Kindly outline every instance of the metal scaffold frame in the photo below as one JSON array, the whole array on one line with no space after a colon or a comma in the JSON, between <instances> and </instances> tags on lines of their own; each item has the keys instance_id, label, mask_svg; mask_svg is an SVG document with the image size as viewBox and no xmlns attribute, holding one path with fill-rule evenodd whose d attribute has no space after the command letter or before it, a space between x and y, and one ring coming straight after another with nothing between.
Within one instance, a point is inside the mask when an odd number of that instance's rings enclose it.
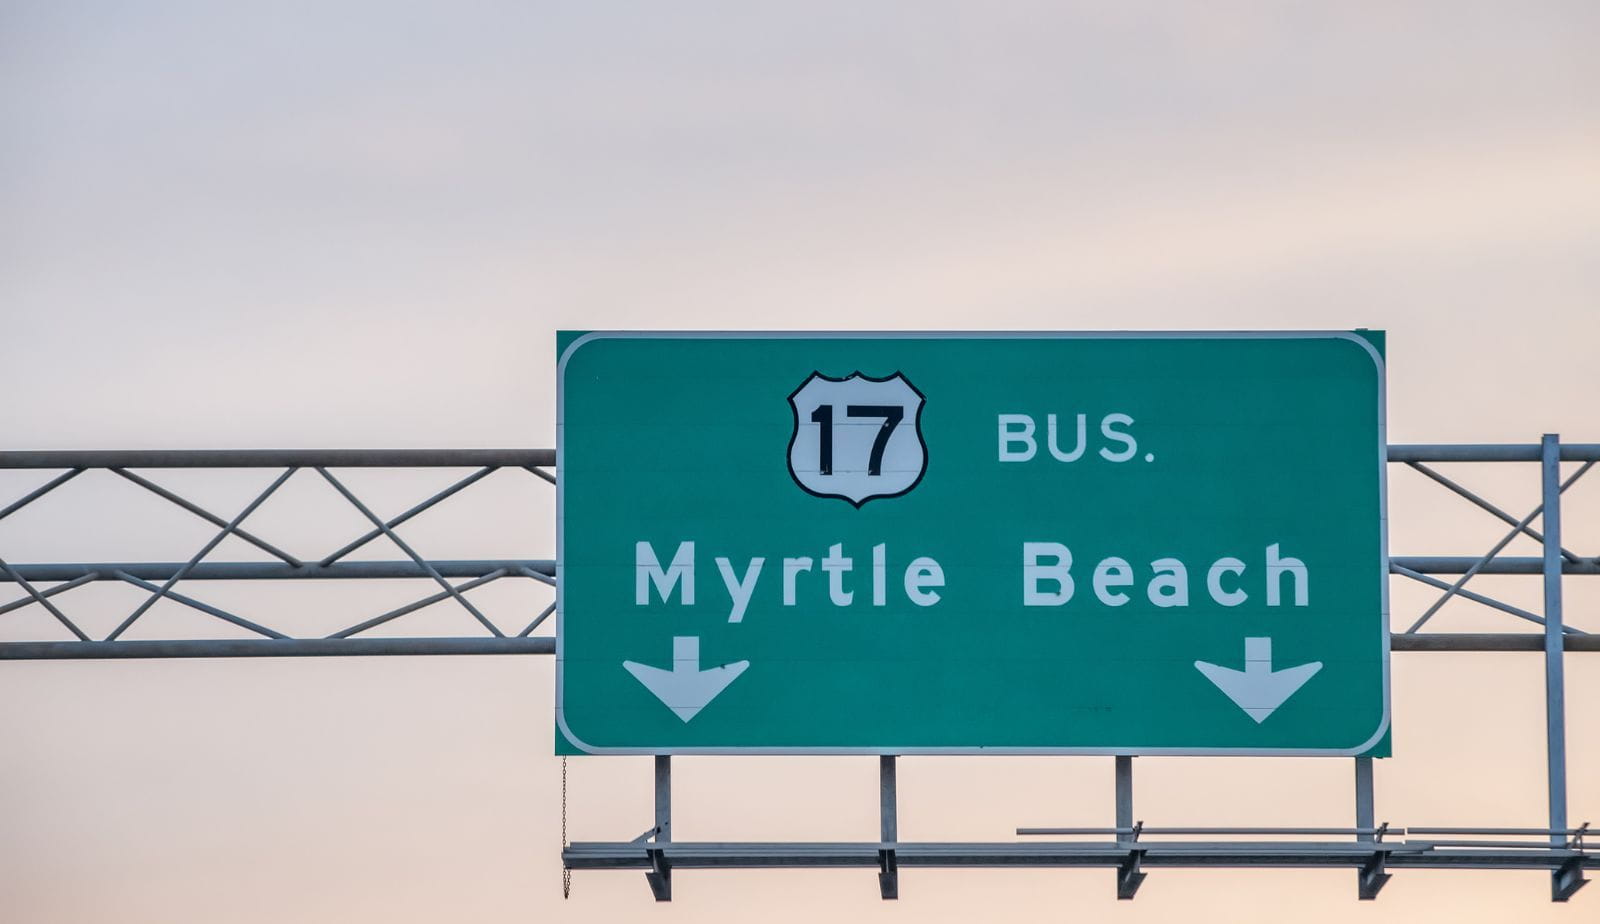
<instances>
[{"instance_id":1,"label":"metal scaffold frame","mask_svg":"<svg viewBox=\"0 0 1600 924\"><path fill-rule=\"evenodd\" d=\"M426 559L395 530L500 469L517 469L554 485L554 450L389 450L237 451L0 451L0 469L60 471L0 511L0 521L46 497L90 469L102 469L214 526L218 531L186 562L18 563L0 556L0 582L18 585L21 594L0 606L0 615L34 605L43 608L66 637L0 642L0 659L52 659L507 654L554 654L554 637L535 634L557 608L554 599L511 635L467 598L467 592L503 578L523 578L555 589L555 561L506 557L444 560ZM880 840L873 842L807 843L676 843L671 837L671 761L655 757L656 824L634 841L573 843L562 851L566 869L642 869L657 900L669 900L674 869L809 867L876 867L883 899L897 898L900 867L1106 867L1115 870L1117 897L1133 899L1151 867L1354 868L1360 899L1373 899L1396 869L1543 869L1551 872L1552 900L1565 901L1586 883L1584 870L1600 867L1600 855L1587 845L1588 823L1572 825L1567 817L1565 653L1600 651L1600 635L1567 623L1561 602L1564 576L1600 574L1600 557L1578 555L1561 544L1561 495L1600 461L1600 444L1572 444L1548 434L1537 444L1440 444L1388 446L1390 465L1408 467L1510 528L1483 556L1390 556L1389 573L1442 591L1433 604L1391 637L1391 651L1540 651L1545 670L1548 819L1544 828L1395 827L1375 819L1372 758L1354 758L1354 824L1347 828L1156 827L1136 819L1133 804L1133 754L1115 757L1115 826L1102 828L1019 828L1017 843L908 843L898 840L896 755L880 755ZM429 581L437 591L319 637L298 637L177 591L179 582L397 580ZM246 530L242 524L302 469L322 479L371 525L365 532L322 556L301 558ZM139 472L194 468L283 470L251 503L226 519ZM417 469L466 468L470 473L396 515L380 518L333 470L351 468ZM1440 463L1539 462L1541 503L1520 518L1435 469ZM143 589L148 595L104 637L93 638L60 607L61 595L92 583L115 581ZM164 598L252 634L244 638L125 639L124 634ZM1450 633L1426 628L1442 606L1459 597L1539 627L1534 633ZM432 604L454 600L483 631L429 638L385 636L376 631ZM1544 586L1541 614L1466 587L1476 575L1539 575ZM214 562L204 560L231 536L271 556L272 561ZM347 556L383 536L406 557L395 561L352 561ZM1520 536L1541 544L1538 557L1500 554ZM1561 462L1579 463L1564 478Z\"/></svg>"}]
</instances>

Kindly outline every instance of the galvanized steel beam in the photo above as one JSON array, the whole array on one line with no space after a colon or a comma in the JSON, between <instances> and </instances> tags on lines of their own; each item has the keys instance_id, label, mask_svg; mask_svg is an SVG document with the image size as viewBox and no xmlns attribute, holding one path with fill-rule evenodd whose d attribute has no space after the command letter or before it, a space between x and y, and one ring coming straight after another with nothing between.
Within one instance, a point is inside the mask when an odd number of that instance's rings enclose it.
<instances>
[{"instance_id":1,"label":"galvanized steel beam","mask_svg":"<svg viewBox=\"0 0 1600 924\"><path fill-rule=\"evenodd\" d=\"M297 567L278 562L197 562L186 574L185 581L376 579L429 578L429 573L414 561L346 561L325 565L307 563ZM13 569L29 582L72 581L92 575L94 580L116 580L115 573L120 572L145 580L166 581L185 567L183 562L134 562L129 563L64 563L14 564ZM443 577L464 578L478 577L497 570L513 573L525 568L547 577L555 574L555 561L542 559L486 559L482 560L429 560L428 564ZM0 584L7 579L0 573Z\"/></svg>"},{"instance_id":2,"label":"galvanized steel beam","mask_svg":"<svg viewBox=\"0 0 1600 924\"><path fill-rule=\"evenodd\" d=\"M478 638L440 638L371 638L160 640L13 642L0 643L0 660L127 659L271 657L460 655L555 654L554 637Z\"/></svg>"},{"instance_id":3,"label":"galvanized steel beam","mask_svg":"<svg viewBox=\"0 0 1600 924\"><path fill-rule=\"evenodd\" d=\"M546 467L555 465L555 449L401 449L393 450L306 449L292 450L0 450L0 469L99 468L218 468L263 467L469 467L490 466ZM1542 458L1541 446L1536 444L1389 444L1386 457L1392 462L1539 462ZM1566 443L1559 448L1561 461L1600 460L1600 443Z\"/></svg>"},{"instance_id":4,"label":"galvanized steel beam","mask_svg":"<svg viewBox=\"0 0 1600 924\"><path fill-rule=\"evenodd\" d=\"M1545 635L1536 633L1396 633L1391 635L1391 652L1443 651L1470 652L1495 652L1518 651L1537 652L1545 650ZM1600 634L1575 635L1567 634L1562 637L1563 648L1569 652L1600 652Z\"/></svg>"},{"instance_id":5,"label":"galvanized steel beam","mask_svg":"<svg viewBox=\"0 0 1600 924\"><path fill-rule=\"evenodd\" d=\"M555 449L405 449L391 450L307 449L303 450L95 450L0 451L0 469L99 468L173 468L394 467L408 467L555 466Z\"/></svg>"},{"instance_id":6,"label":"galvanized steel beam","mask_svg":"<svg viewBox=\"0 0 1600 924\"><path fill-rule=\"evenodd\" d=\"M1391 572L1400 567L1426 574L1464 574L1482 559L1472 556L1390 556ZM1535 575L1544 573L1543 557L1497 557L1477 570L1478 574L1512 574ZM1600 557L1580 558L1575 561L1562 560L1561 569L1562 574L1583 575L1600 575Z\"/></svg>"},{"instance_id":7,"label":"galvanized steel beam","mask_svg":"<svg viewBox=\"0 0 1600 924\"><path fill-rule=\"evenodd\" d=\"M1494 849L1453 848L1399 841L1382 843L1233 841L1191 842L1141 842L1139 848L1143 865L1173 868L1363 868L1379 853L1387 866L1417 869L1559 869L1570 865L1582 869L1600 869L1600 854L1575 849L1538 846ZM885 842L677 842L667 845L612 842L576 842L562 852L567 869L650 869L652 850L659 850L675 869L758 868L877 867ZM1074 867L1121 867L1128 859L1129 845L1120 842L985 843L896 842L900 866L930 868L997 867L1067 868Z\"/></svg>"},{"instance_id":8,"label":"galvanized steel beam","mask_svg":"<svg viewBox=\"0 0 1600 924\"><path fill-rule=\"evenodd\" d=\"M520 637L506 638L353 638L136 641L54 641L0 642L0 660L55 660L176 657L192 658L465 654L555 654L553 637ZM1478 652L1543 651L1542 634L1429 633L1416 635L1393 634L1390 649L1397 652L1428 651ZM1565 636L1565 649L1570 652L1600 652L1600 635Z\"/></svg>"},{"instance_id":9,"label":"galvanized steel beam","mask_svg":"<svg viewBox=\"0 0 1600 924\"><path fill-rule=\"evenodd\" d=\"M1541 444L1389 444L1386 456L1390 462L1509 462L1516 461L1539 462L1544 457ZM1600 460L1600 443L1581 444L1570 443L1560 445L1560 461L1589 461Z\"/></svg>"}]
</instances>

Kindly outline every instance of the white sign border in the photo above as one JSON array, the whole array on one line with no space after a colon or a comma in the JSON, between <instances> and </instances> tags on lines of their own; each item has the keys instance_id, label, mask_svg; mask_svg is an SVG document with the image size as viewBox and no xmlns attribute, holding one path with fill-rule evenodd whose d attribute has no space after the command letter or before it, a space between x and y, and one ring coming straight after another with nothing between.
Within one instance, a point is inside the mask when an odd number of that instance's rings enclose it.
<instances>
[{"instance_id":1,"label":"white sign border","mask_svg":"<svg viewBox=\"0 0 1600 924\"><path fill-rule=\"evenodd\" d=\"M1349 757L1367 754L1389 730L1391 719L1389 561L1388 557L1386 361L1370 341L1353 331L988 331L640 331L591 331L578 336L560 352L557 370L556 464L556 670L555 721L560 734L583 753L598 755L963 755L987 754L1009 756L1054 755L1097 756L1304 756ZM839 339L969 340L1064 339L1111 340L1166 339L1209 340L1217 339L1344 340L1360 345L1374 362L1378 388L1379 580L1381 591L1380 637L1383 712L1377 730L1362 744L1349 748L1326 748L1010 747L612 747L591 745L576 736L566 724L563 710L564 638L561 599L564 528L564 385L566 364L581 345L600 339L728 340Z\"/></svg>"}]
</instances>

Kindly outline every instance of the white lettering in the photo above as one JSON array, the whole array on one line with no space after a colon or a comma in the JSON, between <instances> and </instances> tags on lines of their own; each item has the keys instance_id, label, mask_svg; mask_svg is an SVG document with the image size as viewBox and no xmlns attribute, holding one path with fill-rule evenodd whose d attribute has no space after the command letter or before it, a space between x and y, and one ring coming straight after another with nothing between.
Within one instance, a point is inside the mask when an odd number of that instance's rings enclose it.
<instances>
[{"instance_id":1,"label":"white lettering","mask_svg":"<svg viewBox=\"0 0 1600 924\"><path fill-rule=\"evenodd\" d=\"M1308 606L1308 570L1302 561L1291 557L1280 557L1280 545L1275 543L1267 547L1266 577L1267 585L1267 606L1280 606L1281 576L1285 573L1290 574L1294 589L1294 606L1299 607Z\"/></svg>"},{"instance_id":2,"label":"white lettering","mask_svg":"<svg viewBox=\"0 0 1600 924\"><path fill-rule=\"evenodd\" d=\"M886 544L878 544L873 547L872 554L872 605L877 606L884 606L886 602Z\"/></svg>"},{"instance_id":3,"label":"white lettering","mask_svg":"<svg viewBox=\"0 0 1600 924\"><path fill-rule=\"evenodd\" d=\"M1047 415L1047 446L1051 455L1057 460L1063 462L1072 462L1081 457L1086 447L1086 427L1087 415L1081 413L1076 416L1076 443L1074 449L1069 453L1063 453L1059 448L1057 436L1057 415L1051 414Z\"/></svg>"},{"instance_id":4,"label":"white lettering","mask_svg":"<svg viewBox=\"0 0 1600 924\"><path fill-rule=\"evenodd\" d=\"M758 557L752 558L742 579L736 579L730 560L719 556L715 561L732 602L729 618L729 623L741 623L764 563L764 558Z\"/></svg>"},{"instance_id":5,"label":"white lettering","mask_svg":"<svg viewBox=\"0 0 1600 924\"><path fill-rule=\"evenodd\" d=\"M1074 582L1070 575L1072 558L1070 550L1063 544L1051 542L1023 542L1023 606L1060 606L1069 601L1074 591ZM1055 582L1059 588L1054 590L1045 590L1040 587L1043 582ZM1052 559L1054 564L1042 564L1041 559Z\"/></svg>"},{"instance_id":6,"label":"white lettering","mask_svg":"<svg viewBox=\"0 0 1600 924\"><path fill-rule=\"evenodd\" d=\"M1112 425L1120 423L1124 426L1130 426L1135 422L1128 414L1114 413L1106 416L1101 423L1101 433L1109 440L1122 443L1126 448L1118 452L1113 452L1106 448L1101 448L1098 453L1109 462L1125 462L1133 457L1137 449L1136 441L1131 434L1114 430Z\"/></svg>"},{"instance_id":7,"label":"white lettering","mask_svg":"<svg viewBox=\"0 0 1600 924\"><path fill-rule=\"evenodd\" d=\"M682 582L681 605L694 605L694 544L691 540L680 543L668 568L663 570L651 544L647 542L636 542L636 605L643 606L649 604L649 588L652 583L664 603L668 601L674 587Z\"/></svg>"},{"instance_id":8,"label":"white lettering","mask_svg":"<svg viewBox=\"0 0 1600 924\"><path fill-rule=\"evenodd\" d=\"M1181 561L1174 558L1161 558L1151 562L1151 567L1156 573L1147 588L1147 595L1151 603L1159 608L1184 607L1188 605L1188 585L1186 568Z\"/></svg>"},{"instance_id":9,"label":"white lettering","mask_svg":"<svg viewBox=\"0 0 1600 924\"><path fill-rule=\"evenodd\" d=\"M1037 450L1037 446L1034 437L1036 426L1031 416L1021 414L1000 414L998 418L999 462L1027 461L1033 458ZM1014 444L1023 444L1025 448L1017 450L1009 448Z\"/></svg>"},{"instance_id":10,"label":"white lettering","mask_svg":"<svg viewBox=\"0 0 1600 924\"><path fill-rule=\"evenodd\" d=\"M1094 592L1100 601L1108 606L1120 606L1129 602L1131 598L1128 594L1111 590L1110 588L1131 586L1133 582L1133 573L1131 565L1125 560L1117 557L1108 557L1097 564L1093 577Z\"/></svg>"},{"instance_id":11,"label":"white lettering","mask_svg":"<svg viewBox=\"0 0 1600 924\"><path fill-rule=\"evenodd\" d=\"M796 583L798 573L812 571L813 561L810 557L799 557L797 558L784 558L782 562L783 606L796 606Z\"/></svg>"},{"instance_id":12,"label":"white lettering","mask_svg":"<svg viewBox=\"0 0 1600 924\"><path fill-rule=\"evenodd\" d=\"M1242 575L1246 566L1241 560L1231 557L1223 557L1212 563L1207 576L1207 590L1214 601L1226 607L1238 606L1246 601L1248 596L1244 590L1237 588L1232 591L1224 591L1221 581L1222 574Z\"/></svg>"},{"instance_id":13,"label":"white lettering","mask_svg":"<svg viewBox=\"0 0 1600 924\"><path fill-rule=\"evenodd\" d=\"M843 589L843 575L853 569L853 560L842 556L842 544L830 545L828 556L822 560L821 567L828 575L830 600L836 606L847 606L851 604L854 592Z\"/></svg>"},{"instance_id":14,"label":"white lettering","mask_svg":"<svg viewBox=\"0 0 1600 924\"><path fill-rule=\"evenodd\" d=\"M939 602L940 596L937 592L926 588L944 587L945 582L943 569L934 559L927 557L917 557L909 564L905 572L903 585L907 597L917 606L930 606Z\"/></svg>"}]
</instances>

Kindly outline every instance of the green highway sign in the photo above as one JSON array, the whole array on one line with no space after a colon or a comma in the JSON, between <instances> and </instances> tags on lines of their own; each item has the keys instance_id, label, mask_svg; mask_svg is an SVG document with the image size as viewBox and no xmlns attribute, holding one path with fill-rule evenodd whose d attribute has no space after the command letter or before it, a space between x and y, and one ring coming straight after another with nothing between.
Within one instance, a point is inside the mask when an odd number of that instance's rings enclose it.
<instances>
[{"instance_id":1,"label":"green highway sign","mask_svg":"<svg viewBox=\"0 0 1600 924\"><path fill-rule=\"evenodd\" d=\"M557 746L562 753L973 753L1387 755L1389 716L1383 334L1365 331L1220 333L564 333L559 336Z\"/></svg>"}]
</instances>

